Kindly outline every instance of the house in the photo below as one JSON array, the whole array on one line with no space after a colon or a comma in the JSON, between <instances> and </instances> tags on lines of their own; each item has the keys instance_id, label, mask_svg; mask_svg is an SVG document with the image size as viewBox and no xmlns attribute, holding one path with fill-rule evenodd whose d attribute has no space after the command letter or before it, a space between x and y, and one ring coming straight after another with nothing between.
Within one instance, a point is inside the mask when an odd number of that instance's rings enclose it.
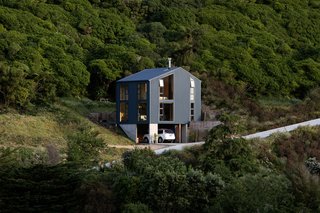
<instances>
[{"instance_id":1,"label":"house","mask_svg":"<svg viewBox=\"0 0 320 213\"><path fill-rule=\"evenodd\" d=\"M146 69L121 79L117 81L116 90L116 115L117 123L132 140L141 142L144 134L149 134L152 143L156 138L159 128L164 128L173 130L175 134L176 142L188 142L188 124L192 121L200 121L201 117L201 81L184 69L180 67L172 68L160 68Z\"/></svg>"}]
</instances>

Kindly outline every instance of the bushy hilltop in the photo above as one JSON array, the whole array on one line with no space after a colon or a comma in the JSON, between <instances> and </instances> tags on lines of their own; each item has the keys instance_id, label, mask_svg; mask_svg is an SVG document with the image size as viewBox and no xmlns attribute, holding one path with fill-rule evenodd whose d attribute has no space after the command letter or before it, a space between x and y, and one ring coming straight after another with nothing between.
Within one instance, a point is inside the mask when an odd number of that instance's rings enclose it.
<instances>
[{"instance_id":1,"label":"bushy hilltop","mask_svg":"<svg viewBox=\"0 0 320 213\"><path fill-rule=\"evenodd\" d=\"M90 0L10 0L0 2L0 101L6 105L26 106L50 101L58 96L88 96L94 99L114 94L107 90L111 82L118 78L145 68L167 65L166 57L172 57L175 66L183 66L202 79L205 87L210 89L204 93L204 99L208 101L213 94L208 91L216 89L213 85L219 85L220 90L232 86L236 92L252 96L279 96L303 98L309 90L318 86L320 82L320 0L248 0L244 1L236 0L225 1L217 0ZM207 82L219 82L213 84Z\"/></svg>"}]
</instances>

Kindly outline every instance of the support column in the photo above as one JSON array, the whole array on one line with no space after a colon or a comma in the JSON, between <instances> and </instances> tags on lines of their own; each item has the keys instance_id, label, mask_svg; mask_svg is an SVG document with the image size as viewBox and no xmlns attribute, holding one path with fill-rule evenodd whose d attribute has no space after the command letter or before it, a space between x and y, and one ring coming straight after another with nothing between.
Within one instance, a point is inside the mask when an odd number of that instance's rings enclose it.
<instances>
[{"instance_id":1,"label":"support column","mask_svg":"<svg viewBox=\"0 0 320 213\"><path fill-rule=\"evenodd\" d=\"M158 137L157 139L158 131L158 124L149 124L149 131L150 139L149 143L154 143L156 142L157 144Z\"/></svg>"},{"instance_id":2,"label":"support column","mask_svg":"<svg viewBox=\"0 0 320 213\"><path fill-rule=\"evenodd\" d=\"M182 124L181 127L181 142L184 143L188 143L189 134L188 131L188 125L186 124Z\"/></svg>"},{"instance_id":3,"label":"support column","mask_svg":"<svg viewBox=\"0 0 320 213\"><path fill-rule=\"evenodd\" d=\"M181 143L181 124L179 124L175 126L175 135L176 139L174 140L178 143Z\"/></svg>"}]
</instances>

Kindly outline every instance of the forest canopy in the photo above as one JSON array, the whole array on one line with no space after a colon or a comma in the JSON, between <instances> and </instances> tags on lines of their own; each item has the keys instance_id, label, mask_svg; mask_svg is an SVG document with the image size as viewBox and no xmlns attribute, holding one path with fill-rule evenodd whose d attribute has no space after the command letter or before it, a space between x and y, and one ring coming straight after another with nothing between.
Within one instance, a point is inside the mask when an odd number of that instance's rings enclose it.
<instances>
[{"instance_id":1,"label":"forest canopy","mask_svg":"<svg viewBox=\"0 0 320 213\"><path fill-rule=\"evenodd\" d=\"M214 0L127 0L63 0L10 0L0 2L0 102L5 105L24 107L32 104L47 103L60 96L87 96L94 99L113 96L111 83L119 78L146 68L167 66L166 57L172 57L175 66L183 66L202 80L206 86L212 80L243 89L247 95L254 97L265 96L277 96L303 98L312 89L320 85L320 0L249 0L245 1L235 0L228 1Z\"/></svg>"}]
</instances>

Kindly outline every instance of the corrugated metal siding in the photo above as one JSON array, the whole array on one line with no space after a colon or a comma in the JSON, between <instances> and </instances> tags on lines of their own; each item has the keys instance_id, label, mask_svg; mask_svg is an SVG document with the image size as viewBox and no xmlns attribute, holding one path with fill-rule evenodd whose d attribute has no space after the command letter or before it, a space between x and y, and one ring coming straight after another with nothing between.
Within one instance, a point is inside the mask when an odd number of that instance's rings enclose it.
<instances>
[{"instance_id":1,"label":"corrugated metal siding","mask_svg":"<svg viewBox=\"0 0 320 213\"><path fill-rule=\"evenodd\" d=\"M149 85L150 91L149 90L150 94L149 99L150 101L149 105L150 119L150 123L158 123L159 121L159 80L158 78L150 81L150 87Z\"/></svg>"},{"instance_id":2,"label":"corrugated metal siding","mask_svg":"<svg viewBox=\"0 0 320 213\"><path fill-rule=\"evenodd\" d=\"M174 84L174 102L175 100L174 109L175 116L174 119L175 119L174 123L177 123L184 124L189 122L190 114L190 74L182 69L183 68L179 68L179 69L175 71Z\"/></svg>"}]
</instances>

